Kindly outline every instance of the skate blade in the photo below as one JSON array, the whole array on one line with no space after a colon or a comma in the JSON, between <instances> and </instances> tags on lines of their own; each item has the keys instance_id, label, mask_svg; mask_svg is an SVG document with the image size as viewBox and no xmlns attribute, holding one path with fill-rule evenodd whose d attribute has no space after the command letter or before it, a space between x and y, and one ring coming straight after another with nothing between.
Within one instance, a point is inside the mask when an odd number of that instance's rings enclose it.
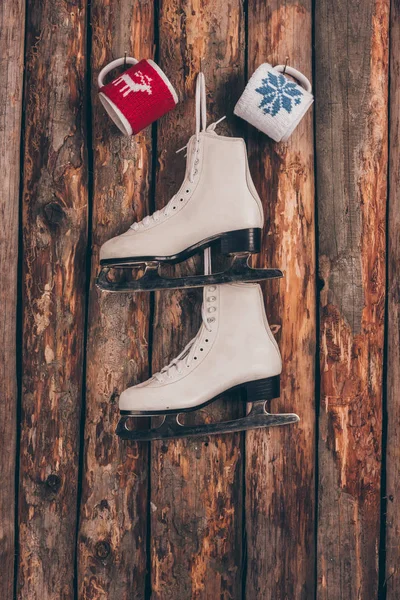
<instances>
[{"instance_id":1,"label":"skate blade","mask_svg":"<svg viewBox=\"0 0 400 600\"><path fill-rule=\"evenodd\" d=\"M111 280L109 276L110 267L102 267L102 268L96 280L96 284L101 290L111 292L117 292L154 291L168 289L173 289L192 288L236 282L255 282L270 279L283 278L283 272L279 269L270 269L252 268L249 264L249 260L250 254L236 254L231 264L227 270L222 272L205 275L198 275L183 277L164 277L160 275L160 265L157 263L149 263L145 265L144 274L139 279L126 281ZM128 265L116 265L110 268L118 270L129 268L134 270L135 264Z\"/></svg>"},{"instance_id":2,"label":"skate blade","mask_svg":"<svg viewBox=\"0 0 400 600\"><path fill-rule=\"evenodd\" d=\"M294 414L271 414L266 411L266 407L267 401L262 400L253 403L251 410L246 416L230 421L207 424L188 426L182 424L179 420L179 413L170 414L162 417L162 422L159 426L146 430L133 430L129 428L129 422L131 418L138 416L133 413L131 415L121 417L116 430L116 434L122 439L126 440L143 441L184 438L230 433L261 428L274 427L293 424L299 421L298 415Z\"/></svg>"}]
</instances>

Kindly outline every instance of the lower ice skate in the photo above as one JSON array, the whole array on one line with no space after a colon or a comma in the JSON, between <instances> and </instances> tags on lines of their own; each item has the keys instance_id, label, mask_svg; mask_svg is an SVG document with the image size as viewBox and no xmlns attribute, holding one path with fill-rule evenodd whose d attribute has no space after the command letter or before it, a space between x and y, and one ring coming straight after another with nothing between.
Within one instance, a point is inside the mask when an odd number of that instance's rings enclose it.
<instances>
[{"instance_id":1,"label":"lower ice skate","mask_svg":"<svg viewBox=\"0 0 400 600\"><path fill-rule=\"evenodd\" d=\"M280 352L267 322L261 290L259 284L243 283L205 286L203 294L202 324L196 336L185 348L181 354L148 381L129 388L121 394L119 404L121 416L116 432L121 438L141 441L206 435L296 423L300 418L295 414L268 414L268 401L279 396L279 383L282 366ZM206 406L224 393L241 387L245 392L243 400L252 403L252 408L246 416L231 421L190 426L183 424L180 415ZM148 430L130 428L131 417L152 417L161 416L161 424Z\"/></svg>"},{"instance_id":2,"label":"lower ice skate","mask_svg":"<svg viewBox=\"0 0 400 600\"><path fill-rule=\"evenodd\" d=\"M101 248L100 259L101 270L96 282L101 289L114 292L198 287L236 281L258 281L282 276L280 269L253 269L248 264L249 255L261 251L261 233L264 219L262 205L253 183L249 170L245 143L242 138L234 138L217 135L214 130L216 123L206 128L205 88L204 75L200 73L197 80L196 97L196 133L191 138L187 146L187 163L184 181L178 192L165 207L131 226L128 231L106 242ZM234 257L231 266L225 271L218 273L180 277L162 277L159 267L163 264L177 264L209 247L217 247L223 255ZM110 269L123 270L145 269L142 278L121 281L111 276Z\"/></svg>"}]
</instances>

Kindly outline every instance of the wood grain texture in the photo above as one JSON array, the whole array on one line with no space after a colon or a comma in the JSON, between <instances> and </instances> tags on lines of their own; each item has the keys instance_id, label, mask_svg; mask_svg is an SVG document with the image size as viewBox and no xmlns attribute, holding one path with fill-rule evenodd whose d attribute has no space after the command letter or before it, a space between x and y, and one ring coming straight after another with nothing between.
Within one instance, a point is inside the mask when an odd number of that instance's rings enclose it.
<instances>
[{"instance_id":1,"label":"wood grain texture","mask_svg":"<svg viewBox=\"0 0 400 600\"><path fill-rule=\"evenodd\" d=\"M180 441L158 442L152 445L151 505L152 509L151 531L152 599L159 600L174 598L185 600L241 598L242 472L242 447L240 434ZM244 23L241 2L237 0L222 3L215 0L180 2L162 0L160 4L159 34L160 42L160 63L178 91L181 101L176 109L160 121L158 129L158 164L155 206L162 207L179 188L184 176L185 160L174 152L185 144L195 131L194 100L195 82L202 58L206 80L209 123L227 113L230 122L235 99L243 85L244 51ZM159 370L178 354L197 331L200 324L201 291L181 291L156 293L153 341L153 371ZM212 419L221 420L239 415L237 398L228 398L210 406L208 412ZM202 270L202 260L192 261L177 268L180 275Z\"/></svg>"},{"instance_id":2,"label":"wood grain texture","mask_svg":"<svg viewBox=\"0 0 400 600\"><path fill-rule=\"evenodd\" d=\"M44 0L39 3L29 1L27 5L27 27L23 215L23 368L20 464L18 598L43 600L58 598L73 599L79 437L79 422L81 407L85 293L85 269L87 237L87 179L84 108L85 80L85 1L67 3L60 0Z\"/></svg>"},{"instance_id":3,"label":"wood grain texture","mask_svg":"<svg viewBox=\"0 0 400 600\"><path fill-rule=\"evenodd\" d=\"M385 0L370 0L351 5L343 1L333 3L323 0L316 4L316 133L319 231L320 311L320 351L321 393L319 431L318 599L377 598L380 501L382 404L382 384L385 296L385 230L387 175L388 26L389 2Z\"/></svg>"},{"instance_id":4,"label":"wood grain texture","mask_svg":"<svg viewBox=\"0 0 400 600\"><path fill-rule=\"evenodd\" d=\"M400 409L397 394L400 384L400 297L398 284L400 248L400 90L400 0L315 1L313 25L310 0L226 0L90 0L14 0L0 5L0 393L0 598L24 600L273 600L362 600L399 598ZM216 131L247 135L251 173L264 204L266 220L262 252L253 262L285 269L285 279L263 284L268 316L283 354L282 396L272 404L272 411L299 412L300 424L283 429L151 444L122 443L115 435L120 391L166 365L196 333L200 322L201 290L135 294L101 294L95 287L100 244L167 202L182 182L185 159L174 151L184 145L194 131L194 90L202 56L208 91L208 123L228 114ZM108 61L127 53L137 58L150 57L158 40L157 59L179 92L180 104L156 124L156 182L152 186L152 138L150 128L133 138L123 138L98 101L96 75ZM315 104L286 144L276 144L231 114L247 78L262 62L288 63L311 76L311 26L314 30ZM320 355L320 382L315 380L316 332L314 167L318 184ZM205 412L212 420L236 417L243 411L236 395L209 406ZM383 344L387 343L387 431L386 456L381 456ZM23 107L22 218L18 225L20 165L21 103ZM181 275L203 270L200 256L172 269ZM314 385L322 387L316 448ZM21 361L21 422L17 424L17 361ZM388 242L387 328L384 332L386 238ZM26 8L25 98L21 102ZM316 165L313 154L313 109L316 113ZM386 519L386 540L380 540L380 514ZM18 246L22 235L21 279L18 283ZM317 449L319 483L315 494L314 468ZM385 463L384 490L380 489L382 459ZM14 488L18 460L20 464L19 490ZM19 501L16 535L14 495ZM21 433L21 448L16 450L17 426ZM85 89L89 65L92 89ZM93 253L88 246L88 213ZM23 301L18 312L17 285ZM86 335L85 318L87 300L89 311ZM83 486L77 483L80 463Z\"/></svg>"},{"instance_id":5,"label":"wood grain texture","mask_svg":"<svg viewBox=\"0 0 400 600\"><path fill-rule=\"evenodd\" d=\"M79 599L90 599L134 600L145 598L146 557L148 449L146 444L123 442L114 434L119 417L118 396L126 387L146 378L148 371L149 294L106 294L95 287L94 280L99 268L99 249L105 241L127 230L130 224L148 213L151 161L151 132L149 128L135 137L124 137L109 118L98 100L97 77L99 70L111 60L124 55L124 51L138 59L152 57L154 23L153 0L134 3L124 0L116 4L111 1L94 0L92 4L92 58L93 163L92 280L90 295L87 354L87 382L84 469L78 551Z\"/></svg>"},{"instance_id":6,"label":"wood grain texture","mask_svg":"<svg viewBox=\"0 0 400 600\"><path fill-rule=\"evenodd\" d=\"M388 291L387 308L388 312L387 327L387 423L386 486L386 600L397 600L400 587L400 509L400 411L399 400L400 378L400 295L399 291L400 231L400 175L399 171L400 155L400 1L392 0L390 18L390 98L389 163L388 246Z\"/></svg>"},{"instance_id":7,"label":"wood grain texture","mask_svg":"<svg viewBox=\"0 0 400 600\"><path fill-rule=\"evenodd\" d=\"M267 314L271 324L276 330L283 361L280 399L272 403L272 412L297 412L301 423L288 427L246 433L246 520L248 565L245 597L280 600L287 598L306 599L313 597L314 581L314 467L315 423L314 394L316 321L315 286L314 176L312 110L310 110L287 142L276 144L249 126L250 168L263 203L266 220L260 264L282 268L286 277L278 283L268 283L265 287ZM250 0L248 7L248 67L250 76L261 63L283 64L288 55L290 65L301 70L311 81L311 1L266 3Z\"/></svg>"},{"instance_id":8,"label":"wood grain texture","mask_svg":"<svg viewBox=\"0 0 400 600\"><path fill-rule=\"evenodd\" d=\"M2 83L0 87L0 170L2 174L0 182L0 304L1 308L0 329L0 388L1 392L0 417L0 560L1 567L0 588L0 597L5 600L11 599L13 595L15 540L15 497L17 382L17 349L16 345L17 325L17 283L18 249L19 194L20 182L20 149L24 48L25 3L19 0L8 6L4 2L0 6L0 79Z\"/></svg>"}]
</instances>

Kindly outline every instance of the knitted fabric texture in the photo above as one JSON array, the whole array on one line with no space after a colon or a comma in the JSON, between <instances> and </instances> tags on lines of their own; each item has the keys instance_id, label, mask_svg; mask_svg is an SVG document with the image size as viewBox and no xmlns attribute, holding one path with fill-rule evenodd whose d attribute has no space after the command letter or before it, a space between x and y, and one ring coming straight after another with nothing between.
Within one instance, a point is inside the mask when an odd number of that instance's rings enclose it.
<instances>
[{"instance_id":1,"label":"knitted fabric texture","mask_svg":"<svg viewBox=\"0 0 400 600\"><path fill-rule=\"evenodd\" d=\"M313 101L313 95L303 87L287 78L284 74L267 63L264 63L254 72L234 109L234 113L248 122L277 142L287 140L311 105Z\"/></svg>"},{"instance_id":2,"label":"knitted fabric texture","mask_svg":"<svg viewBox=\"0 0 400 600\"><path fill-rule=\"evenodd\" d=\"M139 132L175 107L178 100L175 90L159 67L152 60L141 60L124 72L110 83L103 86L99 89L100 100L110 116L125 135L131 135Z\"/></svg>"}]
</instances>

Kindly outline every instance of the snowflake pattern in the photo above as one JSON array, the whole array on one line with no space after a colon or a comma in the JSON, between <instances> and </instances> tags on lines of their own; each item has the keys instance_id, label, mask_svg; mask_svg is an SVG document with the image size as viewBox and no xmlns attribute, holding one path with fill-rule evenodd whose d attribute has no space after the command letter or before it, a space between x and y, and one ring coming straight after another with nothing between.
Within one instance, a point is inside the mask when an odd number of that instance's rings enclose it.
<instances>
[{"instance_id":1,"label":"snowflake pattern","mask_svg":"<svg viewBox=\"0 0 400 600\"><path fill-rule=\"evenodd\" d=\"M269 71L267 78L261 80L262 85L255 90L263 96L259 106L265 114L270 114L273 118L283 107L288 113L292 113L293 105L299 105L302 99L303 93L295 83L291 82L282 74L276 75Z\"/></svg>"}]
</instances>

